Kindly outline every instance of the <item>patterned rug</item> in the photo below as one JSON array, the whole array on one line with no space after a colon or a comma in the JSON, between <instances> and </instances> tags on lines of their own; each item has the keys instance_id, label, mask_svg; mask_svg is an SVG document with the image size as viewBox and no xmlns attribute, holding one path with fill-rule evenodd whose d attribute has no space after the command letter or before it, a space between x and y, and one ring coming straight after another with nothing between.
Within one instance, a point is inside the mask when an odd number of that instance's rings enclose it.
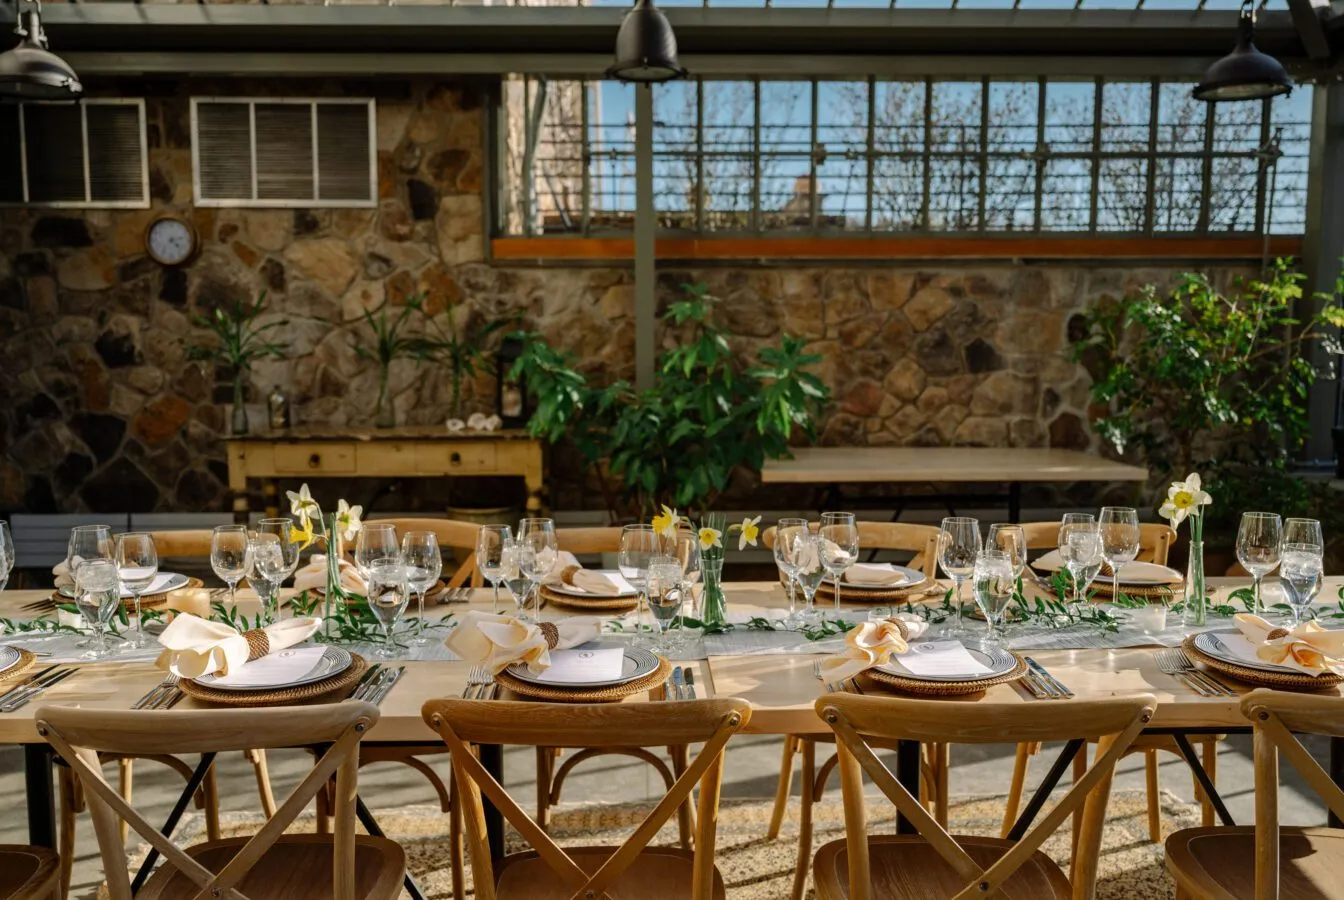
<instances>
[{"instance_id":1,"label":"patterned rug","mask_svg":"<svg viewBox=\"0 0 1344 900\"><path fill-rule=\"evenodd\" d=\"M764 839L771 810L770 801L726 801L720 810L716 862L725 880L729 900L786 900L789 896L797 844L797 798L790 807L790 819L775 842ZM1148 842L1145 794L1141 791L1113 791L1104 832L1097 897L1101 900L1172 900L1175 889L1164 868L1162 846ZM411 870L429 900L446 900L452 896L447 868L447 818L434 807L410 806L400 810L374 809L381 828L406 848ZM553 812L553 833L560 844L617 844L638 822L649 807L563 804ZM1005 800L1001 796L952 798L952 832L997 836ZM821 801L814 816L814 847L843 836L842 806L838 797ZM1199 824L1199 808L1163 791L1161 801L1165 833ZM252 833L261 820L253 814L224 814L222 821L225 837ZM1067 869L1071 830L1067 824L1045 844L1044 850ZM888 833L893 829L893 813L870 801L869 810L873 830ZM199 817L184 820L178 839L187 843L204 839ZM660 833L655 843L676 843L675 820ZM312 831L312 817L300 817L293 830ZM525 849L515 834L510 833L510 851Z\"/></svg>"}]
</instances>

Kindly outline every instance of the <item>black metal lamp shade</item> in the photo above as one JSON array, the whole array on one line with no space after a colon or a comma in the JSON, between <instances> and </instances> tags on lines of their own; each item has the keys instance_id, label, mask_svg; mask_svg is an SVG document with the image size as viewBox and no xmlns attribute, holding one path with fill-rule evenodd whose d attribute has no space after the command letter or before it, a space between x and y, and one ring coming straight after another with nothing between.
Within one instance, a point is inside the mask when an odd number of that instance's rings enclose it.
<instances>
[{"instance_id":1,"label":"black metal lamp shade","mask_svg":"<svg viewBox=\"0 0 1344 900\"><path fill-rule=\"evenodd\" d=\"M676 37L670 24L662 12L653 5L652 0L638 0L624 17L617 36L615 62L607 71L608 76L628 82L658 83L685 77L687 72L678 62Z\"/></svg>"},{"instance_id":2,"label":"black metal lamp shade","mask_svg":"<svg viewBox=\"0 0 1344 900\"><path fill-rule=\"evenodd\" d=\"M1293 88L1293 82L1280 62L1257 49L1254 44L1254 15L1248 2L1242 6L1237 45L1231 53L1212 64L1194 90L1195 99L1216 102L1257 100L1288 93Z\"/></svg>"},{"instance_id":3,"label":"black metal lamp shade","mask_svg":"<svg viewBox=\"0 0 1344 900\"><path fill-rule=\"evenodd\" d=\"M11 100L74 100L82 94L82 86L75 72L64 60L47 50L38 10L34 8L21 11L16 32L22 36L18 45L0 55L0 98Z\"/></svg>"}]
</instances>

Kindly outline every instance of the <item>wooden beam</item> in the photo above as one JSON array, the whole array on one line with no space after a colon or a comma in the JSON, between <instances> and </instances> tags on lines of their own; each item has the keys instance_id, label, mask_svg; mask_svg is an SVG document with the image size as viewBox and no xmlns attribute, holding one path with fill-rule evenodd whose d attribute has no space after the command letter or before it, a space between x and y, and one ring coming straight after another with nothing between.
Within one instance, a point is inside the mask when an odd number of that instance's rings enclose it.
<instances>
[{"instance_id":1,"label":"wooden beam","mask_svg":"<svg viewBox=\"0 0 1344 900\"><path fill-rule=\"evenodd\" d=\"M937 259L991 260L1036 259L1200 259L1259 260L1264 249L1263 237L1247 235L1230 237L1210 236L1135 237L1006 237L1000 238L923 236L864 238L784 237L660 238L655 242L658 260L914 260ZM594 261L627 261L634 258L633 238L509 237L492 240L492 257L501 262ZM1271 236L1268 253L1276 257L1300 255L1303 242L1300 235Z\"/></svg>"}]
</instances>

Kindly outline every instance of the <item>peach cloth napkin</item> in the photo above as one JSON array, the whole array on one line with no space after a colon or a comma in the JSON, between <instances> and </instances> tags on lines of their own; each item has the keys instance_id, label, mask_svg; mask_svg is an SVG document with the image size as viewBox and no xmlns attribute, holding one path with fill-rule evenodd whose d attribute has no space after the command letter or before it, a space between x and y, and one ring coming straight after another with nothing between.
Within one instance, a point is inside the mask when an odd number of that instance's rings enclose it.
<instances>
[{"instance_id":1,"label":"peach cloth napkin","mask_svg":"<svg viewBox=\"0 0 1344 900\"><path fill-rule=\"evenodd\" d=\"M326 556L322 554L314 554L307 565L297 571L294 580L294 588L296 592L311 590L325 591L327 580L327 563ZM341 587L345 590L363 596L367 591L367 585L364 578L354 564L347 560L341 559L339 565Z\"/></svg>"},{"instance_id":2,"label":"peach cloth napkin","mask_svg":"<svg viewBox=\"0 0 1344 900\"><path fill-rule=\"evenodd\" d=\"M891 656L906 653L909 648L908 639L902 635L901 627L890 620L878 622L872 621L861 623L846 634L846 649L840 653L823 659L820 663L820 674L824 682L833 683L848 679L870 668L886 664ZM917 617L903 614L897 617L905 627L909 639L916 639L927 630L927 623Z\"/></svg>"},{"instance_id":3,"label":"peach cloth napkin","mask_svg":"<svg viewBox=\"0 0 1344 900\"><path fill-rule=\"evenodd\" d=\"M236 670L250 659L250 646L244 635L225 623L211 621L186 613L175 616L159 637L159 643L165 648L156 661L157 667L183 678L192 678L214 673L225 675ZM296 645L307 639L321 627L321 619L308 617L287 619L264 627L271 653Z\"/></svg>"},{"instance_id":4,"label":"peach cloth napkin","mask_svg":"<svg viewBox=\"0 0 1344 900\"><path fill-rule=\"evenodd\" d=\"M1344 630L1326 630L1315 622L1307 622L1290 629L1276 626L1257 615L1242 613L1233 617L1238 629L1255 650L1256 655L1260 660L1294 669L1313 676L1328 673L1344 674Z\"/></svg>"},{"instance_id":5,"label":"peach cloth napkin","mask_svg":"<svg viewBox=\"0 0 1344 900\"><path fill-rule=\"evenodd\" d=\"M567 584L589 593L604 595L616 595L620 593L620 585L601 573L583 569L574 555L567 551L559 551L555 562L543 580L546 585Z\"/></svg>"},{"instance_id":6,"label":"peach cloth napkin","mask_svg":"<svg viewBox=\"0 0 1344 900\"><path fill-rule=\"evenodd\" d=\"M600 627L591 620L571 619L553 623L558 633L556 644L552 648L541 627L507 615L497 615L476 611L466 613L444 642L446 646L465 661L487 665L494 675L515 663L524 662L534 674L544 671L550 666L549 649L568 649L599 637Z\"/></svg>"},{"instance_id":7,"label":"peach cloth napkin","mask_svg":"<svg viewBox=\"0 0 1344 900\"><path fill-rule=\"evenodd\" d=\"M883 586L900 585L906 581L906 573L884 565L872 564L853 564L845 571L844 580L848 583L867 585Z\"/></svg>"},{"instance_id":8,"label":"peach cloth napkin","mask_svg":"<svg viewBox=\"0 0 1344 900\"><path fill-rule=\"evenodd\" d=\"M55 587L59 589L64 588L72 588L76 585L70 570L70 560L63 560L53 567L52 571ZM81 557L73 557L77 564Z\"/></svg>"}]
</instances>

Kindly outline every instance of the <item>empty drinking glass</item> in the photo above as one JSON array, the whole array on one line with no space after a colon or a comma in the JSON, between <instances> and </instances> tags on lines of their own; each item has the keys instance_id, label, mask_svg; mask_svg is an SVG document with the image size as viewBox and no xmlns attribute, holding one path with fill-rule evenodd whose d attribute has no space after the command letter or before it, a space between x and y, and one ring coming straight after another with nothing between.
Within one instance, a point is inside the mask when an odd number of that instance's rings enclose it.
<instances>
[{"instance_id":1,"label":"empty drinking glass","mask_svg":"<svg viewBox=\"0 0 1344 900\"><path fill-rule=\"evenodd\" d=\"M280 583L292 576L297 569L300 559L299 544L293 540L293 521L288 518L264 518L257 523L257 533L275 535L279 541L282 558L286 567L286 572Z\"/></svg>"},{"instance_id":2,"label":"empty drinking glass","mask_svg":"<svg viewBox=\"0 0 1344 900\"><path fill-rule=\"evenodd\" d=\"M1254 611L1258 614L1262 613L1261 586L1264 577L1275 569L1280 563L1283 527L1279 514L1260 512L1245 512L1242 517L1237 537L1236 550L1238 560L1252 577L1254 585Z\"/></svg>"},{"instance_id":3,"label":"empty drinking glass","mask_svg":"<svg viewBox=\"0 0 1344 900\"><path fill-rule=\"evenodd\" d=\"M83 561L93 559L113 559L115 549L110 526L104 525L85 525L72 528L68 544L67 565L71 578L77 581L77 569Z\"/></svg>"},{"instance_id":4,"label":"empty drinking glass","mask_svg":"<svg viewBox=\"0 0 1344 900\"><path fill-rule=\"evenodd\" d=\"M668 633L672 622L680 611L684 596L682 567L677 559L671 556L655 556L650 559L646 577L646 590L651 611L661 630L655 650L665 655L671 648Z\"/></svg>"},{"instance_id":5,"label":"empty drinking glass","mask_svg":"<svg viewBox=\"0 0 1344 900\"><path fill-rule=\"evenodd\" d=\"M938 561L945 575L954 581L954 616L945 633L956 635L964 633L965 629L962 619L963 608L962 585L973 574L975 562L981 550L981 542L978 519L966 517L945 517L941 523L938 546Z\"/></svg>"},{"instance_id":6,"label":"empty drinking glass","mask_svg":"<svg viewBox=\"0 0 1344 900\"><path fill-rule=\"evenodd\" d=\"M400 545L394 524L373 522L364 524L356 536L355 547L355 565L367 581L372 564L380 559L397 558L400 552Z\"/></svg>"},{"instance_id":7,"label":"empty drinking glass","mask_svg":"<svg viewBox=\"0 0 1344 900\"><path fill-rule=\"evenodd\" d=\"M649 562L659 552L659 539L651 524L635 524L622 527L618 564L620 574L639 592L637 634L633 642L637 646L646 645L644 614L647 587L646 580Z\"/></svg>"},{"instance_id":8,"label":"empty drinking glass","mask_svg":"<svg viewBox=\"0 0 1344 900\"><path fill-rule=\"evenodd\" d=\"M1072 581L1074 590L1073 603L1081 603L1085 596L1085 591L1100 570L1103 558L1102 542L1099 528L1092 516L1087 514L1086 519L1076 519L1061 525L1059 541L1059 553Z\"/></svg>"},{"instance_id":9,"label":"empty drinking glass","mask_svg":"<svg viewBox=\"0 0 1344 900\"><path fill-rule=\"evenodd\" d=\"M797 605L795 596L796 578L796 567L794 557L795 538L800 534L810 533L807 520L803 518L783 518L777 521L773 550L776 563L781 572L786 576L789 605L789 612L786 622L790 627L797 628L801 621L801 614Z\"/></svg>"},{"instance_id":10,"label":"empty drinking glass","mask_svg":"<svg viewBox=\"0 0 1344 900\"><path fill-rule=\"evenodd\" d=\"M833 579L835 607L838 616L841 596L840 581L843 572L857 561L859 546L859 537L854 515L846 512L827 512L822 515L819 531L822 541L822 563Z\"/></svg>"},{"instance_id":11,"label":"empty drinking glass","mask_svg":"<svg viewBox=\"0 0 1344 900\"><path fill-rule=\"evenodd\" d=\"M804 594L804 606L799 617L800 624L804 626L812 625L818 620L819 616L814 607L814 597L827 572L822 556L822 539L820 535L815 535L803 528L793 536L793 551L794 577Z\"/></svg>"},{"instance_id":12,"label":"empty drinking glass","mask_svg":"<svg viewBox=\"0 0 1344 900\"><path fill-rule=\"evenodd\" d=\"M107 625L120 606L119 576L117 565L113 560L105 558L90 559L84 558L75 577L75 604L84 620L94 630L94 639L89 650L81 658L95 660L107 658L110 654L106 636Z\"/></svg>"},{"instance_id":13,"label":"empty drinking glass","mask_svg":"<svg viewBox=\"0 0 1344 900\"><path fill-rule=\"evenodd\" d=\"M559 557L554 521L549 518L525 518L520 521L517 539L520 544L529 550L521 559L524 574L528 575L533 584L535 619L540 622L540 585L552 572Z\"/></svg>"},{"instance_id":14,"label":"empty drinking glass","mask_svg":"<svg viewBox=\"0 0 1344 900\"><path fill-rule=\"evenodd\" d=\"M425 635L424 600L426 592L437 583L442 571L442 557L435 533L427 531L410 531L403 536L401 557L406 567L408 584L417 597L416 635L411 642L418 645L427 643L429 638Z\"/></svg>"},{"instance_id":15,"label":"empty drinking glass","mask_svg":"<svg viewBox=\"0 0 1344 900\"><path fill-rule=\"evenodd\" d=\"M478 532L475 553L475 559L478 571L490 582L493 588L494 598L493 613L499 614L499 584L504 575L503 559L505 549L512 540L512 531L508 525L483 525Z\"/></svg>"},{"instance_id":16,"label":"empty drinking glass","mask_svg":"<svg viewBox=\"0 0 1344 900\"><path fill-rule=\"evenodd\" d=\"M688 604L694 605L694 585L700 580L702 565L702 553L697 535L691 528L678 528L675 536L670 539L664 538L663 543L677 563L682 573L681 585L682 589L682 599L676 619L679 631L671 639L671 646L676 647L681 643L681 620L685 614Z\"/></svg>"},{"instance_id":17,"label":"empty drinking glass","mask_svg":"<svg viewBox=\"0 0 1344 900\"><path fill-rule=\"evenodd\" d=\"M508 589L517 609L517 617L523 621L530 621L526 608L532 584L523 567L524 558L532 555L531 549L514 540L509 540L503 547L501 553L501 579Z\"/></svg>"},{"instance_id":18,"label":"empty drinking glass","mask_svg":"<svg viewBox=\"0 0 1344 900\"><path fill-rule=\"evenodd\" d=\"M409 590L406 567L398 556L372 560L369 566L367 580L367 599L369 607L384 629L385 643L374 654L380 658L387 659L395 656L395 645L393 635L396 622L405 610L409 600Z\"/></svg>"},{"instance_id":19,"label":"empty drinking glass","mask_svg":"<svg viewBox=\"0 0 1344 900\"><path fill-rule=\"evenodd\" d=\"M988 531L985 547L986 550L997 550L1006 554L1012 568L1012 576L1015 584L1025 567L1027 559L1026 535L1020 525L995 523L991 525Z\"/></svg>"},{"instance_id":20,"label":"empty drinking glass","mask_svg":"<svg viewBox=\"0 0 1344 900\"><path fill-rule=\"evenodd\" d=\"M289 574L283 541L278 534L259 532L252 538L251 565L247 576L252 587L260 596L264 620L271 624L278 619L278 600L280 587Z\"/></svg>"},{"instance_id":21,"label":"empty drinking glass","mask_svg":"<svg viewBox=\"0 0 1344 900\"><path fill-rule=\"evenodd\" d=\"M141 596L153 583L158 572L158 559L155 545L151 535L144 533L124 533L117 538L115 555L120 583L132 596L136 620L135 635L128 641L131 647L144 647L145 639L141 614Z\"/></svg>"},{"instance_id":22,"label":"empty drinking glass","mask_svg":"<svg viewBox=\"0 0 1344 900\"><path fill-rule=\"evenodd\" d=\"M1140 531L1137 511L1133 508L1115 507L1102 507L1099 522L1103 559L1112 571L1112 599L1120 595L1119 571L1122 566L1132 561L1137 557L1140 547Z\"/></svg>"},{"instance_id":23,"label":"empty drinking glass","mask_svg":"<svg viewBox=\"0 0 1344 900\"><path fill-rule=\"evenodd\" d=\"M973 590L976 603L986 618L987 627L983 642L986 647L996 647L1000 645L999 624L1012 596L1013 588L1012 566L1009 556L1001 550L987 549L976 558L973 571Z\"/></svg>"},{"instance_id":24,"label":"empty drinking glass","mask_svg":"<svg viewBox=\"0 0 1344 900\"><path fill-rule=\"evenodd\" d=\"M216 575L229 587L229 606L234 605L237 584L247 573L251 564L250 554L251 542L247 528L243 525L224 525L215 528L212 535L211 550L211 566Z\"/></svg>"}]
</instances>

